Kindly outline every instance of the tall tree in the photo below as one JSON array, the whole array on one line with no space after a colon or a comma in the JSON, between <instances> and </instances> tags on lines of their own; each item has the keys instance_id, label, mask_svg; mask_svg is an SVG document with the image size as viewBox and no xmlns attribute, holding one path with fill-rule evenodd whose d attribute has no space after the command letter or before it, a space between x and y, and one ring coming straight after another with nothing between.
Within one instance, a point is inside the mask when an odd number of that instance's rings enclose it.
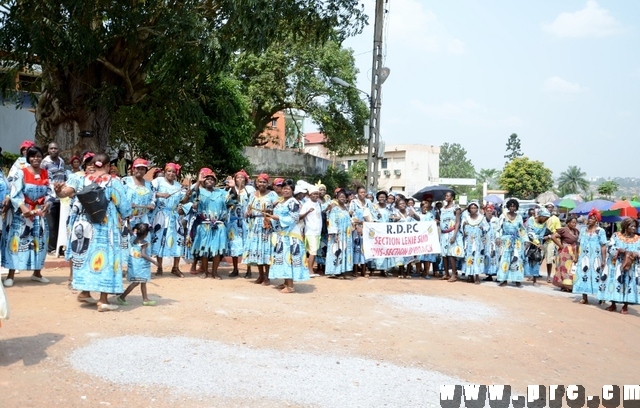
<instances>
[{"instance_id":1,"label":"tall tree","mask_svg":"<svg viewBox=\"0 0 640 408\"><path fill-rule=\"evenodd\" d=\"M526 156L520 158L516 158L507 163L504 168L500 177L500 184L503 189L508 190L509 195L523 199L532 199L538 195L552 188L553 184L552 173L550 169L546 168L542 162L529 160Z\"/></svg>"},{"instance_id":2,"label":"tall tree","mask_svg":"<svg viewBox=\"0 0 640 408\"><path fill-rule=\"evenodd\" d=\"M335 85L330 82L330 77L339 77L350 83L354 82L358 73L352 51L342 48L338 42L333 40L312 45L301 43L295 36L291 35L285 39L271 46L264 52L258 53L246 52L239 54L233 63L233 72L241 80L244 93L251 99L251 112L254 128L251 145L262 145L268 143L268 137L264 133L265 127L278 112L292 110L305 112L318 125L319 129L325 136L327 149L338 154L348 154L359 150L366 143L363 130L369 115L369 108L354 88Z\"/></svg>"},{"instance_id":3,"label":"tall tree","mask_svg":"<svg viewBox=\"0 0 640 408\"><path fill-rule=\"evenodd\" d=\"M619 187L618 183L612 180L607 180L602 183L598 186L597 190L599 194L606 197L607 198L612 198Z\"/></svg>"},{"instance_id":4,"label":"tall tree","mask_svg":"<svg viewBox=\"0 0 640 408\"><path fill-rule=\"evenodd\" d=\"M474 178L476 174L474 166L466 156L467 152L460 144L456 143L453 144L445 143L440 147L439 166L439 176L442 178Z\"/></svg>"},{"instance_id":5,"label":"tall tree","mask_svg":"<svg viewBox=\"0 0 640 408\"><path fill-rule=\"evenodd\" d=\"M506 155L504 156L507 160L506 164L514 159L523 156L523 154L521 151L521 143L519 138L516 133L512 133L509 137L506 146Z\"/></svg>"},{"instance_id":6,"label":"tall tree","mask_svg":"<svg viewBox=\"0 0 640 408\"><path fill-rule=\"evenodd\" d=\"M367 166L365 160L359 160L348 168L348 173L351 179L351 184L355 186L356 185L362 185L366 186L366 180Z\"/></svg>"},{"instance_id":7,"label":"tall tree","mask_svg":"<svg viewBox=\"0 0 640 408\"><path fill-rule=\"evenodd\" d=\"M122 2L107 0L6 0L0 9L0 62L6 71L2 85L3 90L14 90L15 73L40 68L43 90L38 99L36 137L40 144L54 140L65 150L77 150L88 147L102 149L107 146L112 123L112 115L119 107L138 104L163 84L174 84L178 87L203 67L214 76L227 68L230 57L239 51L258 52L293 33L300 42L313 44L337 37L338 42L350 35L360 32L366 20L358 0L317 1L229 0L202 1L198 0L154 0ZM80 131L93 131L96 137L79 137Z\"/></svg>"},{"instance_id":8,"label":"tall tree","mask_svg":"<svg viewBox=\"0 0 640 408\"><path fill-rule=\"evenodd\" d=\"M501 173L501 171L497 169L482 169L476 174L476 178L479 184L487 182L489 188L494 189L499 187L499 180Z\"/></svg>"},{"instance_id":9,"label":"tall tree","mask_svg":"<svg viewBox=\"0 0 640 408\"><path fill-rule=\"evenodd\" d=\"M570 166L566 171L562 172L558 180L558 187L562 195L573 194L581 192L587 192L589 189L589 183L586 179L586 173L576 166Z\"/></svg>"}]
</instances>

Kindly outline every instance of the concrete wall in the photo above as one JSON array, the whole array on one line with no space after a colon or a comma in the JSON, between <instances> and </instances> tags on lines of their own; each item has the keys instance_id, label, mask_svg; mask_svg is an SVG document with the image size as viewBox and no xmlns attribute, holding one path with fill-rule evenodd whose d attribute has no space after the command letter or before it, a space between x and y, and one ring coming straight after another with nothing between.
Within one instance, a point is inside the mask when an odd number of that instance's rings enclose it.
<instances>
[{"instance_id":1,"label":"concrete wall","mask_svg":"<svg viewBox=\"0 0 640 408\"><path fill-rule=\"evenodd\" d=\"M8 104L0 104L0 147L7 152L18 154L20 144L25 140L34 140L36 124L34 113L26 109L16 109L16 105Z\"/></svg>"},{"instance_id":2,"label":"concrete wall","mask_svg":"<svg viewBox=\"0 0 640 408\"><path fill-rule=\"evenodd\" d=\"M244 147L244 153L251 163L255 173L265 172L271 174L286 174L293 173L316 174L324 174L330 165L330 161L312 155L291 150L283 150L252 147Z\"/></svg>"}]
</instances>

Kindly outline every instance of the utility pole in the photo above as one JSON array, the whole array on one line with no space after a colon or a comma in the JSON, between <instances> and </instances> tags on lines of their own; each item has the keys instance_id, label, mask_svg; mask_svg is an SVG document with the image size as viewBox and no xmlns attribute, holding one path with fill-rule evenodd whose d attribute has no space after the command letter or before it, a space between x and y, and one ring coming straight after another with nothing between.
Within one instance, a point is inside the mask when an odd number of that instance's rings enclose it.
<instances>
[{"instance_id":1,"label":"utility pole","mask_svg":"<svg viewBox=\"0 0 640 408\"><path fill-rule=\"evenodd\" d=\"M374 32L372 70L370 102L370 112L367 165L367 190L376 194L378 187L378 177L379 159L383 156L384 152L379 152L380 142L380 119L381 97L381 86L385 78L381 80L382 58L383 23L384 19L384 4L389 0L376 0Z\"/></svg>"}]
</instances>

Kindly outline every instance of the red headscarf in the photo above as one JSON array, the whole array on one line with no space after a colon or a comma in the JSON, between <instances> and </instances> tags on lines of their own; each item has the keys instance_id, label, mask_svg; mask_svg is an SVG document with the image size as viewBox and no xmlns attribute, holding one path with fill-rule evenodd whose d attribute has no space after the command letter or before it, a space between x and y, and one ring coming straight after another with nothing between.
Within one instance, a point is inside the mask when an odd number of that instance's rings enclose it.
<instances>
[{"instance_id":1,"label":"red headscarf","mask_svg":"<svg viewBox=\"0 0 640 408\"><path fill-rule=\"evenodd\" d=\"M493 213L495 208L494 208L493 204L489 203L487 203L484 208L486 214L487 212L492 213Z\"/></svg>"},{"instance_id":2,"label":"red headscarf","mask_svg":"<svg viewBox=\"0 0 640 408\"><path fill-rule=\"evenodd\" d=\"M237 172L234 176L234 181L236 177L240 175L241 176L245 178L245 182L248 182L249 180L249 175L244 171L246 170L242 169L241 170Z\"/></svg>"},{"instance_id":3,"label":"red headscarf","mask_svg":"<svg viewBox=\"0 0 640 408\"><path fill-rule=\"evenodd\" d=\"M176 172L176 174L179 174L180 172L181 167L179 164L173 163L167 163L165 166L165 171L169 168L173 168Z\"/></svg>"},{"instance_id":4,"label":"red headscarf","mask_svg":"<svg viewBox=\"0 0 640 408\"><path fill-rule=\"evenodd\" d=\"M601 222L602 218L601 214L595 209L597 208L593 208L588 214L588 217L594 216L598 222Z\"/></svg>"},{"instance_id":5,"label":"red headscarf","mask_svg":"<svg viewBox=\"0 0 640 408\"><path fill-rule=\"evenodd\" d=\"M35 146L34 142L33 142L29 140L25 140L21 143L20 148L20 150L27 148L27 149L31 147Z\"/></svg>"},{"instance_id":6,"label":"red headscarf","mask_svg":"<svg viewBox=\"0 0 640 408\"><path fill-rule=\"evenodd\" d=\"M218 179L217 178L214 172L209 168L202 168L200 171L200 175L203 177L213 177L214 179Z\"/></svg>"},{"instance_id":7,"label":"red headscarf","mask_svg":"<svg viewBox=\"0 0 640 408\"><path fill-rule=\"evenodd\" d=\"M273 183L275 186L279 186L283 184L285 180L282 178L276 178Z\"/></svg>"},{"instance_id":8,"label":"red headscarf","mask_svg":"<svg viewBox=\"0 0 640 408\"><path fill-rule=\"evenodd\" d=\"M263 180L267 182L267 183L269 182L269 178L268 174L264 173L260 173L257 177L256 179L259 180Z\"/></svg>"},{"instance_id":9,"label":"red headscarf","mask_svg":"<svg viewBox=\"0 0 640 408\"><path fill-rule=\"evenodd\" d=\"M70 159L69 163L71 163L75 160L79 160L77 161L81 162L80 158L78 156L74 156Z\"/></svg>"},{"instance_id":10,"label":"red headscarf","mask_svg":"<svg viewBox=\"0 0 640 408\"><path fill-rule=\"evenodd\" d=\"M142 158L138 158L134 160L132 167L134 168L138 167L142 167L149 168L149 162L146 160Z\"/></svg>"}]
</instances>

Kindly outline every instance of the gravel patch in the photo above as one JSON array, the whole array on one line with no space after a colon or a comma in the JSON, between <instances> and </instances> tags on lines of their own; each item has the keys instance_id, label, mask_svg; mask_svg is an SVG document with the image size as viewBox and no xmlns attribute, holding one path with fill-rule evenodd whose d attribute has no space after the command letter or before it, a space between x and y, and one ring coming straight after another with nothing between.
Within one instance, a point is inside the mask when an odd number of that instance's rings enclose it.
<instances>
[{"instance_id":1,"label":"gravel patch","mask_svg":"<svg viewBox=\"0 0 640 408\"><path fill-rule=\"evenodd\" d=\"M480 302L468 300L460 300L444 297L408 294L400 294L385 296L386 300L396 307L406 310L407 309L426 314L434 318L439 318L451 320L465 320L480 321L489 318L504 317L500 310ZM433 313L436 309L439 313Z\"/></svg>"},{"instance_id":2,"label":"gravel patch","mask_svg":"<svg viewBox=\"0 0 640 408\"><path fill-rule=\"evenodd\" d=\"M98 340L71 353L70 362L74 368L108 381L126 386L137 387L162 386L181 397L186 395L193 398L217 397L243 400L243 406L258 405L261 398L288 404L322 407L370 407L395 406L412 407L439 406L440 384L462 384L461 380L437 372L351 356L321 355L297 351L287 352L230 345L214 341L180 337L161 338L140 336L124 336Z\"/></svg>"}]
</instances>

